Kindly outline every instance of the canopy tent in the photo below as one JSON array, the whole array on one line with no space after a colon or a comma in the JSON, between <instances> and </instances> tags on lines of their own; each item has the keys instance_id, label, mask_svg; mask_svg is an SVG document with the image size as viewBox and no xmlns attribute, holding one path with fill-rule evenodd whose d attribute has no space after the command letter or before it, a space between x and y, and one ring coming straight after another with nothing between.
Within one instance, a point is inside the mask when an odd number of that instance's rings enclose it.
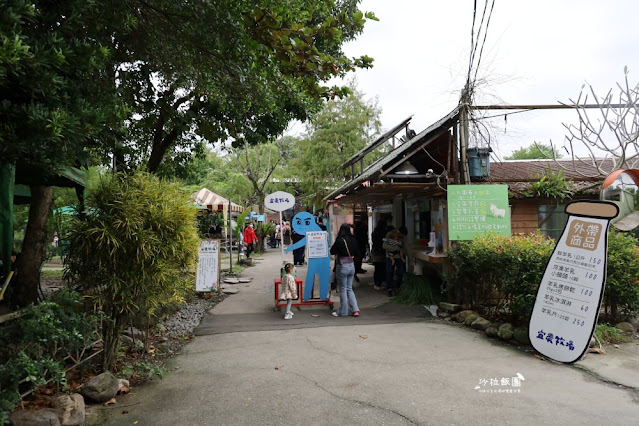
<instances>
[{"instance_id":1,"label":"canopy tent","mask_svg":"<svg viewBox=\"0 0 639 426\"><path fill-rule=\"evenodd\" d=\"M1 272L3 277L7 274L10 263L10 256L13 246L13 204L28 204L31 196L29 185L41 185L65 187L74 187L79 199L83 200L83 191L87 181L87 170L69 167L54 173L34 169L23 166L3 163L0 167L0 254L3 258L3 263L8 266Z\"/></svg>"},{"instance_id":2,"label":"canopy tent","mask_svg":"<svg viewBox=\"0 0 639 426\"><path fill-rule=\"evenodd\" d=\"M228 211L229 200L205 188L203 188L196 193L194 193L191 197L195 203L204 206L213 206L214 210L219 204L224 205L224 212ZM237 204L231 202L231 209L232 213L239 213L243 212L244 208Z\"/></svg>"}]
</instances>

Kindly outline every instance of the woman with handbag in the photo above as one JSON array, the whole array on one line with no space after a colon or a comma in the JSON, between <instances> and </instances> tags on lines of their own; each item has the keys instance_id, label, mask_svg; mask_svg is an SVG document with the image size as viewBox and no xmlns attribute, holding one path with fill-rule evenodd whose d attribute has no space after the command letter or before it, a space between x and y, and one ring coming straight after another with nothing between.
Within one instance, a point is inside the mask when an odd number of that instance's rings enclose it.
<instances>
[{"instance_id":1,"label":"woman with handbag","mask_svg":"<svg viewBox=\"0 0 639 426\"><path fill-rule=\"evenodd\" d=\"M336 240L330 250L331 254L336 256L336 276L340 291L340 308L332 313L333 316L349 316L349 308L353 316L359 316L359 310L353 288L353 279L355 275L355 270L354 257L361 255L357 242L352 234L350 224L341 224Z\"/></svg>"}]
</instances>

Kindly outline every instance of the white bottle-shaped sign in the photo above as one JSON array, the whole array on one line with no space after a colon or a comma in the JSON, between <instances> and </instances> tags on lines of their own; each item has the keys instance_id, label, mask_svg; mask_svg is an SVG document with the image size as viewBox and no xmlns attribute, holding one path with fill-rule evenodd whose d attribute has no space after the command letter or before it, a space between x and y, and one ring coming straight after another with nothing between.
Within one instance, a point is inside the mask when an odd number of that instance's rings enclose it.
<instances>
[{"instance_id":1,"label":"white bottle-shaped sign","mask_svg":"<svg viewBox=\"0 0 639 426\"><path fill-rule=\"evenodd\" d=\"M529 338L534 348L543 355L560 362L572 363L580 359L587 349L596 324L605 286L607 255L607 238L610 221L617 216L619 209L614 203L603 201L574 201L567 206L568 221L548 263L539 288L529 323Z\"/></svg>"}]
</instances>

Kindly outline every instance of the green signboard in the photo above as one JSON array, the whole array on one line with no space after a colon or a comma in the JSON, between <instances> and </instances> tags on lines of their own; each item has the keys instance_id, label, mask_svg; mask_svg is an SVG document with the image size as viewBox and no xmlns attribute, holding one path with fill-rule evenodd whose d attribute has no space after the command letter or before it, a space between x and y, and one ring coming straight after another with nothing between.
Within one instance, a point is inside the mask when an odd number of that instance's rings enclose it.
<instances>
[{"instance_id":1,"label":"green signboard","mask_svg":"<svg viewBox=\"0 0 639 426\"><path fill-rule=\"evenodd\" d=\"M502 235L510 235L511 231L510 222L510 211L508 203L508 185L449 185L447 189L449 240L471 240L475 235L492 232Z\"/></svg>"}]
</instances>

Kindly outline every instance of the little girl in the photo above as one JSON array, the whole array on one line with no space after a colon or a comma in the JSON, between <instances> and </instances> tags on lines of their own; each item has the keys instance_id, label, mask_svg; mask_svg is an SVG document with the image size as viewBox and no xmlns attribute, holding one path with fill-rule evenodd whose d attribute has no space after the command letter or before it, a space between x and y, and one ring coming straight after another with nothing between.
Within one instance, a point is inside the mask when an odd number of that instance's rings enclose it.
<instances>
[{"instance_id":1,"label":"little girl","mask_svg":"<svg viewBox=\"0 0 639 426\"><path fill-rule=\"evenodd\" d=\"M298 298L297 291L297 286L295 282L295 278L293 275L294 265L288 262L284 267L284 272L286 273L282 277L281 291L280 300L287 300L286 312L284 318L286 320L291 320L294 314L291 310L292 300Z\"/></svg>"}]
</instances>

